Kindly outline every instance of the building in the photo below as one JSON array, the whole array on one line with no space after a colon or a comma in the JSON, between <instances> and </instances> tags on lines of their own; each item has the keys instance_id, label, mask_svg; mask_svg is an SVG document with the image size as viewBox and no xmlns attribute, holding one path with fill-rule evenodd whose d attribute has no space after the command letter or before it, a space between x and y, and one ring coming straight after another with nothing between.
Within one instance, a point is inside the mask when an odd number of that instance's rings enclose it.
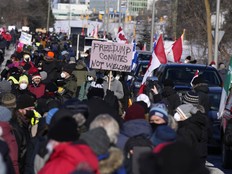
<instances>
[{"instance_id":1,"label":"building","mask_svg":"<svg viewBox=\"0 0 232 174\"><path fill-rule=\"evenodd\" d=\"M128 14L134 16L136 16L140 13L138 12L141 12L148 9L148 0L127 0L127 6Z\"/></svg>"},{"instance_id":2,"label":"building","mask_svg":"<svg viewBox=\"0 0 232 174\"><path fill-rule=\"evenodd\" d=\"M52 10L53 14L57 21L58 20L83 20L83 18L88 18L89 15L93 13L92 12L89 8L89 5L84 4L68 3L58 3L53 5Z\"/></svg>"}]
</instances>

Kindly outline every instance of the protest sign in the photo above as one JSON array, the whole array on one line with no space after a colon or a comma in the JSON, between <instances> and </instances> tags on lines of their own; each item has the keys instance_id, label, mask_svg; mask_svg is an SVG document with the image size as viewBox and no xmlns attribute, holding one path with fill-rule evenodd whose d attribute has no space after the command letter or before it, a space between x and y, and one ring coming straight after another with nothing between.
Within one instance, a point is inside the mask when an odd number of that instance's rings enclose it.
<instances>
[{"instance_id":1,"label":"protest sign","mask_svg":"<svg viewBox=\"0 0 232 174\"><path fill-rule=\"evenodd\" d=\"M115 71L129 72L131 71L131 67L133 50L133 45L131 44L125 44L113 42L109 42L93 41L92 44L90 62L90 67L94 69L110 70Z\"/></svg>"},{"instance_id":2,"label":"protest sign","mask_svg":"<svg viewBox=\"0 0 232 174\"><path fill-rule=\"evenodd\" d=\"M20 42L27 45L31 45L32 35L24 32L21 32L21 35L19 39Z\"/></svg>"}]
</instances>

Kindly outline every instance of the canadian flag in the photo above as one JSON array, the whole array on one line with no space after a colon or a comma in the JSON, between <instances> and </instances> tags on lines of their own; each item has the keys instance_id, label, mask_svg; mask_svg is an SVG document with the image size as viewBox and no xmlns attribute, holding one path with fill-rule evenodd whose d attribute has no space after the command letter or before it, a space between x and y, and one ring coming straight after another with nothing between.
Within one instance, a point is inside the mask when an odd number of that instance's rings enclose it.
<instances>
[{"instance_id":1,"label":"canadian flag","mask_svg":"<svg viewBox=\"0 0 232 174\"><path fill-rule=\"evenodd\" d=\"M180 61L183 49L183 41L184 33L183 33L180 38L179 38L172 44L171 48L167 49L167 57L169 61L173 62L177 62L179 63Z\"/></svg>"},{"instance_id":2,"label":"canadian flag","mask_svg":"<svg viewBox=\"0 0 232 174\"><path fill-rule=\"evenodd\" d=\"M123 31L122 27L119 27L116 39L117 42L122 43L127 43L128 42L126 37Z\"/></svg>"},{"instance_id":3,"label":"canadian flag","mask_svg":"<svg viewBox=\"0 0 232 174\"><path fill-rule=\"evenodd\" d=\"M152 72L162 64L166 64L167 62L167 58L165 52L163 40L162 36L161 34L154 49L151 57L150 62L148 66L148 69L147 69L142 81L141 86L139 92L139 94L143 93L143 90L145 86L146 79L150 76Z\"/></svg>"}]
</instances>

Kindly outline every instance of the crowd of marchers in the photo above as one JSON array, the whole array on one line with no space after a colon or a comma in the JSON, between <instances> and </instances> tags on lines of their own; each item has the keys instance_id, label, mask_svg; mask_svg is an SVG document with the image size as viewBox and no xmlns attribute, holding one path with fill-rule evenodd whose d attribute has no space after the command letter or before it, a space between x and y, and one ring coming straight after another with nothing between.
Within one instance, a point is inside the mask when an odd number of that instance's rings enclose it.
<instances>
[{"instance_id":1,"label":"crowd of marchers","mask_svg":"<svg viewBox=\"0 0 232 174\"><path fill-rule=\"evenodd\" d=\"M172 79L166 79L161 88L156 84L149 86L131 102L131 94L126 82L126 73L116 72L111 73L107 71L90 69L89 65L90 51L87 57L76 60L74 52L67 37L56 34L48 33L44 34L36 33L33 37L33 46L25 46L20 50L14 47L15 51L2 67L1 73L0 92L0 173L7 174L73 174L77 173L94 174L148 174L152 173L163 174L208 174L209 172L205 165L207 154L207 142L211 135L209 121L207 115L209 104L208 96L204 92L209 87L200 75L192 81L193 88L181 98L175 90Z\"/></svg>"}]
</instances>

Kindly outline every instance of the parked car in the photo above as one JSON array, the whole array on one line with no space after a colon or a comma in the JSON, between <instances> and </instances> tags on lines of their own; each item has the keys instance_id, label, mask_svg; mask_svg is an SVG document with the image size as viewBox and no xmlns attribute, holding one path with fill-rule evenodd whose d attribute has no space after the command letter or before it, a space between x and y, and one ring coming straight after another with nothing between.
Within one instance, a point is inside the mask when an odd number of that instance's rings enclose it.
<instances>
[{"instance_id":1,"label":"parked car","mask_svg":"<svg viewBox=\"0 0 232 174\"><path fill-rule=\"evenodd\" d=\"M222 141L223 139L224 140L225 131L227 127L228 123L228 120L232 119L232 92L231 90L227 99L226 105L224 110L223 113L221 120L221 135ZM230 146L226 145L224 141L223 141L222 142L222 159L223 167L226 168L232 168L232 146Z\"/></svg>"}]
</instances>

